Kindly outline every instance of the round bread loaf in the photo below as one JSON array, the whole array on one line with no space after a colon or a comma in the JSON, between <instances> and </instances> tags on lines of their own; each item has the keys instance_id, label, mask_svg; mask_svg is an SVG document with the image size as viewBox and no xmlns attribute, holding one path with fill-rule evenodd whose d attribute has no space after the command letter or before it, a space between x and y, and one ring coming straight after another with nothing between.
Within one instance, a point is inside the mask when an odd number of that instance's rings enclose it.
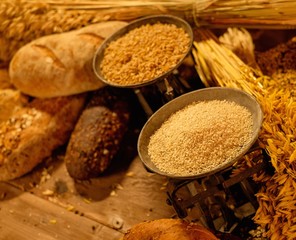
<instances>
[{"instance_id":1,"label":"round bread loaf","mask_svg":"<svg viewBox=\"0 0 296 240\"><path fill-rule=\"evenodd\" d=\"M83 111L78 121L72 134L66 150L65 161L67 170L72 178L83 180L98 176L98 175L106 170L119 149L121 141L127 129L129 118L130 116L128 103L125 99L123 92L109 87L105 87L93 93L93 95L86 107Z\"/></svg>"},{"instance_id":2,"label":"round bread loaf","mask_svg":"<svg viewBox=\"0 0 296 240\"><path fill-rule=\"evenodd\" d=\"M156 220L140 223L134 226L123 236L122 240L152 240L150 239L157 240L219 240L215 235L205 228L197 224L187 222L183 220L179 219L159 219Z\"/></svg>"},{"instance_id":3,"label":"round bread loaf","mask_svg":"<svg viewBox=\"0 0 296 240\"><path fill-rule=\"evenodd\" d=\"M119 21L111 21L90 25L81 29L63 33L45 36L35 40L25 45L16 52L9 65L9 73L12 83L21 91L31 96L42 98L72 95L98 89L104 86L103 82L97 79L92 68L92 61L96 50L104 40L107 37L117 30L126 25L127 23Z\"/></svg>"}]
</instances>

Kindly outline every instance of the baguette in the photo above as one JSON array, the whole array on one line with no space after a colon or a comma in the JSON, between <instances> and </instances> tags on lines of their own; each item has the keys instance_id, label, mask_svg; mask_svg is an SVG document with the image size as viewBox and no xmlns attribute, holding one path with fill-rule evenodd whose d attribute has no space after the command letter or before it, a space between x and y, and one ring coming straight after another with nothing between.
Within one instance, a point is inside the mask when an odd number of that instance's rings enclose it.
<instances>
[{"instance_id":1,"label":"baguette","mask_svg":"<svg viewBox=\"0 0 296 240\"><path fill-rule=\"evenodd\" d=\"M127 231L127 233L123 236L122 240L152 240L150 239L157 240L219 240L215 235L205 228L197 224L187 222L183 220L179 219L157 219L159 220L148 221L137 224Z\"/></svg>"},{"instance_id":2,"label":"baguette","mask_svg":"<svg viewBox=\"0 0 296 240\"><path fill-rule=\"evenodd\" d=\"M21 108L17 111L6 121L0 123L0 182L17 178L27 173L43 160L51 155L54 149L65 144L68 140L78 118L85 104L85 94L77 96L63 97L48 99L35 99L26 106Z\"/></svg>"},{"instance_id":3,"label":"baguette","mask_svg":"<svg viewBox=\"0 0 296 240\"><path fill-rule=\"evenodd\" d=\"M127 129L130 116L128 101L123 97L124 93L118 89L109 88L108 86L93 93L91 100L83 111L77 123L69 141L66 151L65 158L66 167L70 176L75 179L84 180L91 178L96 177L107 169L120 147L120 144Z\"/></svg>"},{"instance_id":4,"label":"baguette","mask_svg":"<svg viewBox=\"0 0 296 240\"><path fill-rule=\"evenodd\" d=\"M104 86L103 82L97 79L92 68L92 61L96 51L105 38L109 36L114 32L127 24L127 23L119 21L111 21L90 25L81 29L63 33L45 36L28 43L17 51L11 61L9 67L9 73L12 84L22 92L33 97L44 98L73 95L98 89Z\"/></svg>"}]
</instances>

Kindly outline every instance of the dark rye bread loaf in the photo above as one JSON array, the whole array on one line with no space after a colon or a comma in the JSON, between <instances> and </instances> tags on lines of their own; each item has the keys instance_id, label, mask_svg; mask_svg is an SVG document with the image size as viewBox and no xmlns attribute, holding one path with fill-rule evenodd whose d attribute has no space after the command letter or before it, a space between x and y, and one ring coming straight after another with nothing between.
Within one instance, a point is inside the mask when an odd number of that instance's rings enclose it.
<instances>
[{"instance_id":1,"label":"dark rye bread loaf","mask_svg":"<svg viewBox=\"0 0 296 240\"><path fill-rule=\"evenodd\" d=\"M73 178L83 180L96 177L101 173L105 171L118 151L120 146L121 141L127 129L130 116L128 101L125 99L124 92L108 87L104 87L104 88L94 92L90 100L79 119L72 134L66 150L65 161L69 175Z\"/></svg>"}]
</instances>

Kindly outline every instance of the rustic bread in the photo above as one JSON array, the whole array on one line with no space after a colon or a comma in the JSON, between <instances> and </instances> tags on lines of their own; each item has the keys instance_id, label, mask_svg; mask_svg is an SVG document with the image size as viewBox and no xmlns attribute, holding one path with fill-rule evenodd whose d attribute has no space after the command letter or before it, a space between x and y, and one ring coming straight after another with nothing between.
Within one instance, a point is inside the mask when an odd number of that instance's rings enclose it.
<instances>
[{"instance_id":1,"label":"rustic bread","mask_svg":"<svg viewBox=\"0 0 296 240\"><path fill-rule=\"evenodd\" d=\"M143 222L136 225L131 228L127 232L123 237L122 240L152 240L150 239L157 240L218 240L218 238L214 236L215 235L205 228L197 224L187 222L183 220L179 219L158 219L158 220Z\"/></svg>"},{"instance_id":2,"label":"rustic bread","mask_svg":"<svg viewBox=\"0 0 296 240\"><path fill-rule=\"evenodd\" d=\"M66 166L70 176L73 178L83 180L98 176L101 173L106 170L119 149L121 141L127 129L130 116L128 101L125 99L124 92L110 87L106 87L94 92L92 97L80 117L71 136L66 150L65 159Z\"/></svg>"},{"instance_id":3,"label":"rustic bread","mask_svg":"<svg viewBox=\"0 0 296 240\"><path fill-rule=\"evenodd\" d=\"M105 84L96 78L92 68L92 60L97 49L104 39L114 32L127 24L127 23L119 21L109 21L88 26L81 29L63 33L45 36L28 43L17 51L11 61L9 68L9 72L12 83L21 91L31 96L42 98L64 96L76 94L101 88Z\"/></svg>"},{"instance_id":4,"label":"rustic bread","mask_svg":"<svg viewBox=\"0 0 296 240\"><path fill-rule=\"evenodd\" d=\"M30 171L45 158L50 156L55 148L65 144L68 140L78 118L85 104L85 96L80 95L78 96L62 97L47 99L34 99L25 107L21 108L16 112L6 121L0 123L0 181L13 179L22 176Z\"/></svg>"}]
</instances>

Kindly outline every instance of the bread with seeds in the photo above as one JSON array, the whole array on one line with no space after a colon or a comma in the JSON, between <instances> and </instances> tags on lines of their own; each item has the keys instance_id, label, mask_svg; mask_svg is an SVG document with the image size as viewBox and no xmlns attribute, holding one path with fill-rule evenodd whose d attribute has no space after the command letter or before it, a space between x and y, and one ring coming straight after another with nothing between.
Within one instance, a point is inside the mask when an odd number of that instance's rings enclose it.
<instances>
[{"instance_id":1,"label":"bread with seeds","mask_svg":"<svg viewBox=\"0 0 296 240\"><path fill-rule=\"evenodd\" d=\"M26 106L13 113L9 119L0 123L0 182L17 178L31 171L35 166L43 161L47 157L51 156L53 151L58 147L63 145L67 142L85 103L85 94L74 96L53 98L49 99L35 99Z\"/></svg>"}]
</instances>

